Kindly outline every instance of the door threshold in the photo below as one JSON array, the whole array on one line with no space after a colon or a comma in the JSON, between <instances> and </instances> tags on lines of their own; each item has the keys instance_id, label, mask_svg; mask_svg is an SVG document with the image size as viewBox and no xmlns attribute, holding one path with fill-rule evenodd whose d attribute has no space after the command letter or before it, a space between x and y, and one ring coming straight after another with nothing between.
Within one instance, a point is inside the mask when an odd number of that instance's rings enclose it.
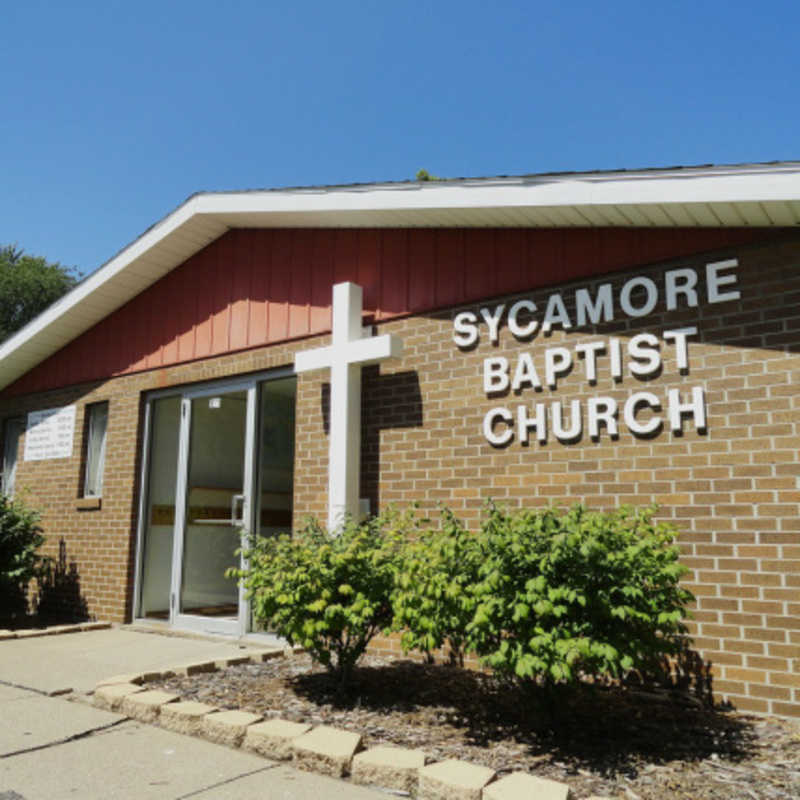
<instances>
[{"instance_id":1,"label":"door threshold","mask_svg":"<svg viewBox=\"0 0 800 800\"><path fill-rule=\"evenodd\" d=\"M237 643L242 647L278 647L286 649L290 647L286 641L275 634L252 632L243 635L235 634L209 633L183 628L174 627L167 621L144 619L138 619L131 623L122 625L120 629L134 632L147 633L181 638L232 643Z\"/></svg>"}]
</instances>

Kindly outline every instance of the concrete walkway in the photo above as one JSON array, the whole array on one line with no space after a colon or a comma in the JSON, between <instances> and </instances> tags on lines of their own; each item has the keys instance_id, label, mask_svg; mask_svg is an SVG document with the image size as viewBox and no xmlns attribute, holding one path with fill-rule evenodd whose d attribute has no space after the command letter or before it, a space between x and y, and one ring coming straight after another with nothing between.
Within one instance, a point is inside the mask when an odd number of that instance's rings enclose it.
<instances>
[{"instance_id":1,"label":"concrete walkway","mask_svg":"<svg viewBox=\"0 0 800 800\"><path fill-rule=\"evenodd\" d=\"M46 694L62 693L66 691L85 693L92 691L99 681L118 674L155 670L191 662L220 659L246 653L236 641L213 640L139 632L121 628L4 641L0 642L0 681L37 690Z\"/></svg>"},{"instance_id":2,"label":"concrete walkway","mask_svg":"<svg viewBox=\"0 0 800 800\"><path fill-rule=\"evenodd\" d=\"M51 800L85 798L182 800L186 798L230 800L258 797L267 800L368 800L387 796L382 793L280 765L251 754L135 722L88 705L80 696L94 688L97 681L114 674L160 668L197 660L210 660L242 653L236 643L195 640L118 630L0 641L0 800ZM68 688L80 693L69 697L43 695Z\"/></svg>"}]
</instances>

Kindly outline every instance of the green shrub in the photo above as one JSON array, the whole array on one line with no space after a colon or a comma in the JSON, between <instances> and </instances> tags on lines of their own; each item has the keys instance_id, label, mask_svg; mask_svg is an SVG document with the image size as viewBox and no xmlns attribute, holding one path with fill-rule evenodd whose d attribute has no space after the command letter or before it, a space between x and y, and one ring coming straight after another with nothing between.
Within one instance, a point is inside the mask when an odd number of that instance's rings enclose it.
<instances>
[{"instance_id":1,"label":"green shrub","mask_svg":"<svg viewBox=\"0 0 800 800\"><path fill-rule=\"evenodd\" d=\"M11 499L0 493L0 615L10 618L27 611L27 588L30 580L41 575L49 562L48 558L42 556L37 552L45 540L39 525L39 513L26 507L22 501Z\"/></svg>"},{"instance_id":2,"label":"green shrub","mask_svg":"<svg viewBox=\"0 0 800 800\"><path fill-rule=\"evenodd\" d=\"M426 653L431 661L431 652L448 644L451 663L463 665L467 624L472 620L475 607L474 587L477 582L481 553L477 536L466 529L460 521L445 508L442 512L443 529L424 532L417 541L406 545L392 600L394 608L394 629L403 631L401 642L405 651L415 649Z\"/></svg>"},{"instance_id":3,"label":"green shrub","mask_svg":"<svg viewBox=\"0 0 800 800\"><path fill-rule=\"evenodd\" d=\"M391 511L360 524L350 521L335 535L330 534L313 520L294 537L260 538L245 556L249 565L244 571L232 570L229 574L240 578L251 601L254 618L263 625L269 626L291 644L301 645L334 675L343 689L349 682L355 665L374 635L390 626L392 620L391 595L401 539L402 520Z\"/></svg>"},{"instance_id":4,"label":"green shrub","mask_svg":"<svg viewBox=\"0 0 800 800\"><path fill-rule=\"evenodd\" d=\"M478 603L468 629L468 647L500 676L552 686L577 682L582 676L619 676L632 669L648 672L666 655L679 651L690 594L677 585L686 570L679 562L673 527L653 522L654 508L637 510L625 508L609 513L589 512L579 505L565 511L520 512L511 514L492 506L480 537L483 554L479 582L475 587Z\"/></svg>"}]
</instances>

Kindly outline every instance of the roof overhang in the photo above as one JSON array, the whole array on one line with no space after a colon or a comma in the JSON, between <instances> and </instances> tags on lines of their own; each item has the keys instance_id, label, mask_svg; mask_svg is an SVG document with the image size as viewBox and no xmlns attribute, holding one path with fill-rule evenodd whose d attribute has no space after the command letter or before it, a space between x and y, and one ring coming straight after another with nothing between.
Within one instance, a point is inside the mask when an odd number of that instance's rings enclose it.
<instances>
[{"instance_id":1,"label":"roof overhang","mask_svg":"<svg viewBox=\"0 0 800 800\"><path fill-rule=\"evenodd\" d=\"M768 164L613 172L576 173L489 178L195 194L0 346L0 390L141 292L231 228L567 227L787 227L800 225L800 161Z\"/></svg>"}]
</instances>

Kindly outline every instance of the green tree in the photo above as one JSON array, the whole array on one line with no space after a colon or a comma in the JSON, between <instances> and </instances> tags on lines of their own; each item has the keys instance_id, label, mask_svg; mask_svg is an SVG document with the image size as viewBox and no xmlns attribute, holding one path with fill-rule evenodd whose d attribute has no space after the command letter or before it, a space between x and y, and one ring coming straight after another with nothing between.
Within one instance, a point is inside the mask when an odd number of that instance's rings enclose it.
<instances>
[{"instance_id":1,"label":"green tree","mask_svg":"<svg viewBox=\"0 0 800 800\"><path fill-rule=\"evenodd\" d=\"M65 267L58 262L50 263L45 258L29 255L15 245L0 246L0 342L21 328L75 285L76 281L73 268Z\"/></svg>"}]
</instances>

